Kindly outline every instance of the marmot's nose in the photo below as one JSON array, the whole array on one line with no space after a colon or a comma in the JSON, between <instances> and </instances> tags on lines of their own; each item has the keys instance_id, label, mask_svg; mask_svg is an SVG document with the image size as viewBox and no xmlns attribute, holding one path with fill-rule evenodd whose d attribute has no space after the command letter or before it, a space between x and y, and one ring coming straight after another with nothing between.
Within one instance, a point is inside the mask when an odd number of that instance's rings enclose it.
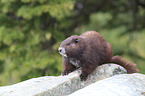
<instances>
[{"instance_id":1,"label":"marmot's nose","mask_svg":"<svg viewBox=\"0 0 145 96\"><path fill-rule=\"evenodd\" d=\"M59 49L59 52L62 52L62 49Z\"/></svg>"},{"instance_id":2,"label":"marmot's nose","mask_svg":"<svg viewBox=\"0 0 145 96\"><path fill-rule=\"evenodd\" d=\"M58 50L60 53L64 53L65 52L63 47L59 47Z\"/></svg>"}]
</instances>

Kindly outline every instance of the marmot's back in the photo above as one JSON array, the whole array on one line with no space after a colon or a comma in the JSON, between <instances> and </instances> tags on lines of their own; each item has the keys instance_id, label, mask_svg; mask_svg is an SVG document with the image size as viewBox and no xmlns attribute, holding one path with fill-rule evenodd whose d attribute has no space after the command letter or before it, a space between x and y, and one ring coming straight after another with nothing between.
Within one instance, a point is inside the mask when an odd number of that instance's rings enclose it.
<instances>
[{"instance_id":1,"label":"marmot's back","mask_svg":"<svg viewBox=\"0 0 145 96\"><path fill-rule=\"evenodd\" d=\"M97 32L95 31L88 31L84 33L81 33L83 34L79 36L81 36L88 39L88 42L90 42L89 45L90 43L89 47L91 44L92 49L91 47L92 50L90 50L90 53L95 54L95 52L97 56L98 54L100 58L99 62L102 63L100 64L110 62L112 57L112 48L110 44L104 39L104 37ZM88 44L87 42L86 44Z\"/></svg>"},{"instance_id":2,"label":"marmot's back","mask_svg":"<svg viewBox=\"0 0 145 96\"><path fill-rule=\"evenodd\" d=\"M94 39L98 39L96 40L101 41L105 42L105 41L104 37L97 32L95 31L88 31L83 33L79 36L81 36L85 38Z\"/></svg>"}]
</instances>

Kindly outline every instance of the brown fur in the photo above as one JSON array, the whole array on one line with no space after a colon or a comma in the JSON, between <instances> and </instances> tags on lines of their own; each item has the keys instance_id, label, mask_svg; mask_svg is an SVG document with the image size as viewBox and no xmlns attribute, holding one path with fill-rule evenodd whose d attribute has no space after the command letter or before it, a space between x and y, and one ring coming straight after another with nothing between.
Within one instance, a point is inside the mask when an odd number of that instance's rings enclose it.
<instances>
[{"instance_id":1,"label":"brown fur","mask_svg":"<svg viewBox=\"0 0 145 96\"><path fill-rule=\"evenodd\" d=\"M66 75L71 72L80 67L82 68L82 72L80 76L81 80L86 80L87 76L92 73L97 66L107 63L115 63L120 65L124 67L128 72L129 73L133 73L138 71L139 70L135 68L136 66L137 65L130 62L125 61L124 59L118 56L116 56L112 57L112 49L111 45L107 42L106 41L100 34L94 31L88 31L79 36L75 35L72 36L63 41L60 46L59 49L60 54L64 55L63 56L63 70L62 75Z\"/></svg>"}]
</instances>

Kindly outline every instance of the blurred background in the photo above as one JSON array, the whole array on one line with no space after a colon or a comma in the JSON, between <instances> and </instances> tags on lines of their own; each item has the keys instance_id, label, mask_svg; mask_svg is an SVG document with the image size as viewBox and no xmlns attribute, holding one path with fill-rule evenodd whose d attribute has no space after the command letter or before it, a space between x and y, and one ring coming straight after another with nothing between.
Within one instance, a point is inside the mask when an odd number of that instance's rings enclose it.
<instances>
[{"instance_id":1,"label":"blurred background","mask_svg":"<svg viewBox=\"0 0 145 96\"><path fill-rule=\"evenodd\" d=\"M32 78L43 76L57 76L61 74L62 70L62 58L57 50L61 42L66 38L74 34L79 35L86 31L93 30L99 32L112 46L114 51L113 55L120 55L128 60L136 63L141 73L145 74L145 0L0 0L0 86L12 84Z\"/></svg>"}]
</instances>

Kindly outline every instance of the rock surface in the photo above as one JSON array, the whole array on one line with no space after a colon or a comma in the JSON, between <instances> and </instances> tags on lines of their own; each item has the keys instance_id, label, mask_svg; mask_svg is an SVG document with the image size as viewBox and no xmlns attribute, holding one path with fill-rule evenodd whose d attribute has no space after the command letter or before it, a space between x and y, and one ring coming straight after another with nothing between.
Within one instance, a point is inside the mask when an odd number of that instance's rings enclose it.
<instances>
[{"instance_id":1,"label":"rock surface","mask_svg":"<svg viewBox=\"0 0 145 96\"><path fill-rule=\"evenodd\" d=\"M118 65L114 64L104 64L104 65L97 67L95 71L90 75L86 81L80 81L79 75L81 74L80 70L75 71L66 76L48 76L36 78L30 79L26 81L25 81L12 85L0 87L0 96L65 96L70 94L78 90L79 89L83 88L99 80L113 76L113 75L122 74L126 73L126 70L122 67Z\"/></svg>"},{"instance_id":2,"label":"rock surface","mask_svg":"<svg viewBox=\"0 0 145 96\"><path fill-rule=\"evenodd\" d=\"M145 75L137 73L133 73L135 74L124 74L118 75L102 80L99 81L86 87L75 92L70 95L67 96L145 96Z\"/></svg>"}]
</instances>

